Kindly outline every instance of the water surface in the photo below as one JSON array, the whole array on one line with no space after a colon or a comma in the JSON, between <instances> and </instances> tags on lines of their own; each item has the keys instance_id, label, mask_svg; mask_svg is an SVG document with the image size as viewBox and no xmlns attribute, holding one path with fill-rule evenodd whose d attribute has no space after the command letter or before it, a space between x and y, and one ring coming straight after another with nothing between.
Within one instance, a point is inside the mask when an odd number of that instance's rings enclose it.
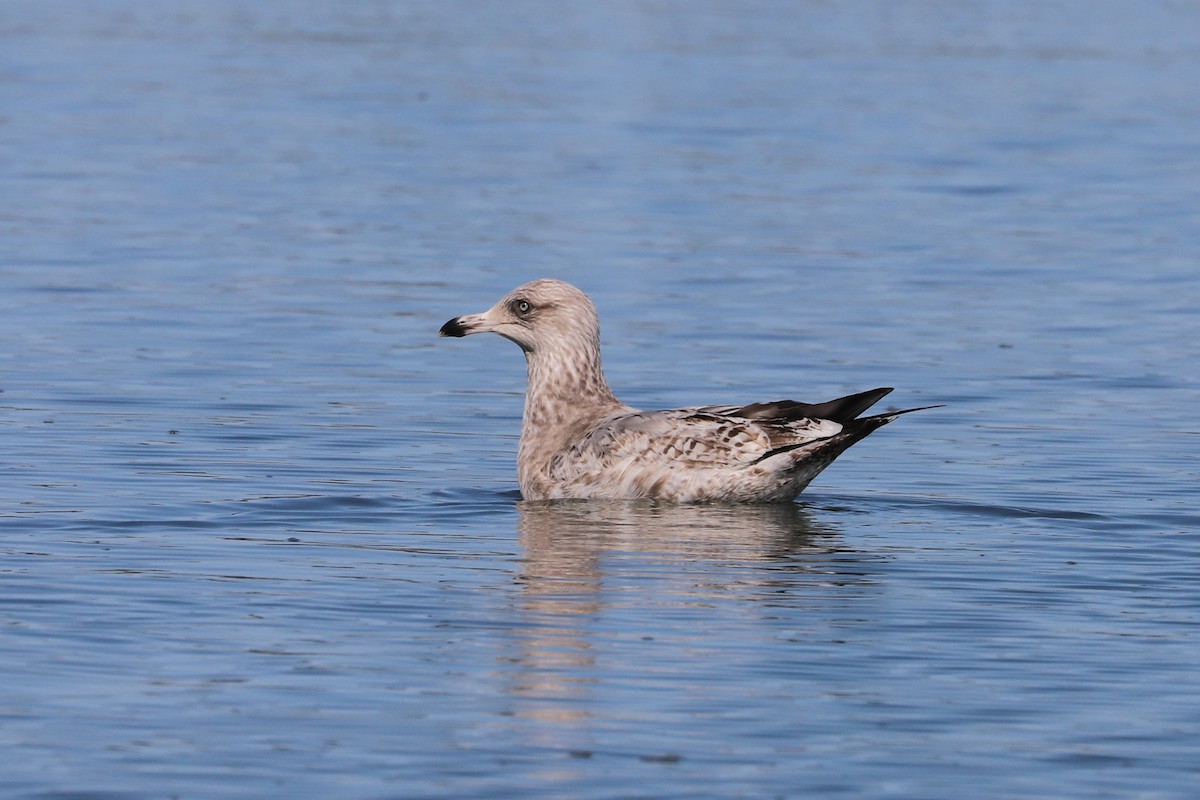
<instances>
[{"instance_id":1,"label":"water surface","mask_svg":"<svg viewBox=\"0 0 1200 800\"><path fill-rule=\"evenodd\" d=\"M807 4L295 3L164 2L48 5L18 0L0 13L0 631L0 791L11 797L900 797L1191 798L1200 723L1196 380L1200 149L1195 138L1199 16L1185 4ZM543 274L580 284L600 306L610 380L625 401L647 407L830 397L885 384L898 388L884 403L949 406L898 420L841 458L792 507L754 508L519 502L513 467L524 383L520 352L497 337L439 342L439 325Z\"/></svg>"}]
</instances>

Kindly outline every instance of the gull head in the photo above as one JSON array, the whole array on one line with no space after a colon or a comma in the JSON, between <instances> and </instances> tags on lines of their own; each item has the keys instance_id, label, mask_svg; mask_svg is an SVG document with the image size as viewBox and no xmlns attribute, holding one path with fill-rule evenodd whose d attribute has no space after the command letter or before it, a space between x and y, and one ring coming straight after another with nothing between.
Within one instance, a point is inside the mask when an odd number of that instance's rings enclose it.
<instances>
[{"instance_id":1,"label":"gull head","mask_svg":"<svg viewBox=\"0 0 1200 800\"><path fill-rule=\"evenodd\" d=\"M515 342L529 355L561 348L598 348L599 324L596 310L587 295L570 284L555 279L539 279L523 285L511 291L485 312L457 317L446 322L439 331L440 336L461 337L476 333L491 332Z\"/></svg>"}]
</instances>

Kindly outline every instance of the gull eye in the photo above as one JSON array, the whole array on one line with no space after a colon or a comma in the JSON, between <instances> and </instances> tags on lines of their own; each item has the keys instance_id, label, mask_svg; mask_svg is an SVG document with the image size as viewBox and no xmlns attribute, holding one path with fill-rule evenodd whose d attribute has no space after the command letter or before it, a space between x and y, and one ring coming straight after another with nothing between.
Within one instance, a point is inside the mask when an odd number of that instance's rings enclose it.
<instances>
[{"instance_id":1,"label":"gull eye","mask_svg":"<svg viewBox=\"0 0 1200 800\"><path fill-rule=\"evenodd\" d=\"M531 304L526 300L520 299L514 302L513 307L518 316L525 317L531 312L532 308Z\"/></svg>"}]
</instances>

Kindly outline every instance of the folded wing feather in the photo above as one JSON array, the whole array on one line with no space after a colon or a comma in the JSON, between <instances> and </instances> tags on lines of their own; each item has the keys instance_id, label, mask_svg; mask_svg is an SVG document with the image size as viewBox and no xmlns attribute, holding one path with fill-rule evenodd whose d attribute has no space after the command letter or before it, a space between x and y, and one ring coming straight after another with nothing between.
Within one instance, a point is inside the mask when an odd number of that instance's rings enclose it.
<instances>
[{"instance_id":1,"label":"folded wing feather","mask_svg":"<svg viewBox=\"0 0 1200 800\"><path fill-rule=\"evenodd\" d=\"M791 420L774 419L756 420L730 415L717 407L696 408L622 414L597 426L573 447L568 460L587 459L618 461L632 456L644 461L683 462L713 466L735 467L754 463L770 452L782 448L792 448L835 435L844 427L834 421L804 418Z\"/></svg>"}]
</instances>

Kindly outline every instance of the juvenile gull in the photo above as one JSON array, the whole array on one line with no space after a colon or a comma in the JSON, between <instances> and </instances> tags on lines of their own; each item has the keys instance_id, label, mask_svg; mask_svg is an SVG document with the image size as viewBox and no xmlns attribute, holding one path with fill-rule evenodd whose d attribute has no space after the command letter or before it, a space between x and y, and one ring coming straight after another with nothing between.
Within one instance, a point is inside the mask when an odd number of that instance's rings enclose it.
<instances>
[{"instance_id":1,"label":"juvenile gull","mask_svg":"<svg viewBox=\"0 0 1200 800\"><path fill-rule=\"evenodd\" d=\"M513 290L486 312L453 318L440 328L440 336L460 337L481 332L494 332L520 345L527 359L528 384L518 456L518 478L523 497L528 500L575 498L616 499L650 498L670 502L789 502L847 448L910 409L860 418L862 413L893 389L879 388L815 405L786 400L742 406L706 406L644 412L620 403L609 387L601 367L598 314L589 298L581 290L559 280L539 279Z\"/></svg>"}]
</instances>

